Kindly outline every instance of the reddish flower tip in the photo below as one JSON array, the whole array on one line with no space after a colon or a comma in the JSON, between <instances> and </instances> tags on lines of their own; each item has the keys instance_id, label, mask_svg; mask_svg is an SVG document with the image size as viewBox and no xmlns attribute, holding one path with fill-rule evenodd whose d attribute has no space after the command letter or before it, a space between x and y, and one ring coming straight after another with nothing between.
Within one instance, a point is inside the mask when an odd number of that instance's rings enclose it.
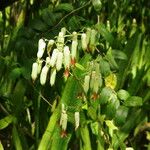
<instances>
[{"instance_id":1,"label":"reddish flower tip","mask_svg":"<svg viewBox=\"0 0 150 150\"><path fill-rule=\"evenodd\" d=\"M66 138L67 136L67 132L63 130L61 132L61 138Z\"/></svg>"}]
</instances>

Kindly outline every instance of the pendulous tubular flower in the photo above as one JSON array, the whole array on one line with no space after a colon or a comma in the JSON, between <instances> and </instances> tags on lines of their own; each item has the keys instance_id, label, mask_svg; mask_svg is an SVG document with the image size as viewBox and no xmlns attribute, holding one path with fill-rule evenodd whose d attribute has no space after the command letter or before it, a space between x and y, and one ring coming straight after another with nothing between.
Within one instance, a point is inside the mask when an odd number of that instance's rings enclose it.
<instances>
[{"instance_id":1,"label":"pendulous tubular flower","mask_svg":"<svg viewBox=\"0 0 150 150\"><path fill-rule=\"evenodd\" d=\"M77 50L78 43L77 36L77 32L73 32L73 34L71 35L73 35L71 49L71 55L73 60L77 59L76 58Z\"/></svg>"},{"instance_id":2,"label":"pendulous tubular flower","mask_svg":"<svg viewBox=\"0 0 150 150\"><path fill-rule=\"evenodd\" d=\"M51 71L50 80L50 84L52 87L55 83L56 77L56 69L54 67Z\"/></svg>"},{"instance_id":3,"label":"pendulous tubular flower","mask_svg":"<svg viewBox=\"0 0 150 150\"><path fill-rule=\"evenodd\" d=\"M37 77L38 73L38 63L36 62L35 63L34 62L32 66L32 70L31 77L34 82L35 81Z\"/></svg>"},{"instance_id":4,"label":"pendulous tubular flower","mask_svg":"<svg viewBox=\"0 0 150 150\"><path fill-rule=\"evenodd\" d=\"M89 47L91 52L94 53L95 49L96 41L96 34L97 34L96 30L92 29L91 32L90 40Z\"/></svg>"},{"instance_id":5,"label":"pendulous tubular flower","mask_svg":"<svg viewBox=\"0 0 150 150\"><path fill-rule=\"evenodd\" d=\"M46 81L47 75L49 68L46 64L42 69L40 77L40 81L41 85L45 85Z\"/></svg>"},{"instance_id":6,"label":"pendulous tubular flower","mask_svg":"<svg viewBox=\"0 0 150 150\"><path fill-rule=\"evenodd\" d=\"M83 88L86 94L88 92L89 88L90 80L90 76L88 75L86 75L84 79L84 83Z\"/></svg>"},{"instance_id":7,"label":"pendulous tubular flower","mask_svg":"<svg viewBox=\"0 0 150 150\"><path fill-rule=\"evenodd\" d=\"M75 112L74 117L75 115L75 130L77 130L79 126L80 122L80 116L79 112Z\"/></svg>"},{"instance_id":8,"label":"pendulous tubular flower","mask_svg":"<svg viewBox=\"0 0 150 150\"><path fill-rule=\"evenodd\" d=\"M39 59L37 62L38 62L38 74L40 74L42 67L42 65L43 61Z\"/></svg>"},{"instance_id":9,"label":"pendulous tubular flower","mask_svg":"<svg viewBox=\"0 0 150 150\"><path fill-rule=\"evenodd\" d=\"M62 109L60 121L60 126L62 126L62 130L65 131L66 131L67 127L67 122L68 118L67 115L64 104L62 104Z\"/></svg>"},{"instance_id":10,"label":"pendulous tubular flower","mask_svg":"<svg viewBox=\"0 0 150 150\"><path fill-rule=\"evenodd\" d=\"M87 28L86 35L86 40L87 46L89 44L90 40L91 32L91 28Z\"/></svg>"},{"instance_id":11,"label":"pendulous tubular flower","mask_svg":"<svg viewBox=\"0 0 150 150\"><path fill-rule=\"evenodd\" d=\"M62 30L61 31L65 37L66 32L66 28L64 27L60 29Z\"/></svg>"},{"instance_id":12,"label":"pendulous tubular flower","mask_svg":"<svg viewBox=\"0 0 150 150\"><path fill-rule=\"evenodd\" d=\"M65 69L69 69L70 67L70 59L71 61L70 56L70 51L68 46L65 46L64 49L64 65Z\"/></svg>"},{"instance_id":13,"label":"pendulous tubular flower","mask_svg":"<svg viewBox=\"0 0 150 150\"><path fill-rule=\"evenodd\" d=\"M96 71L92 71L91 74L90 87L91 91L92 90L94 89L95 79L96 75Z\"/></svg>"},{"instance_id":14,"label":"pendulous tubular flower","mask_svg":"<svg viewBox=\"0 0 150 150\"><path fill-rule=\"evenodd\" d=\"M45 41L42 39L40 39L38 43L38 49L37 56L39 59L43 57L41 56L43 56L46 45Z\"/></svg>"},{"instance_id":15,"label":"pendulous tubular flower","mask_svg":"<svg viewBox=\"0 0 150 150\"><path fill-rule=\"evenodd\" d=\"M51 61L50 57L46 57L46 64L49 68L50 66L50 61Z\"/></svg>"},{"instance_id":16,"label":"pendulous tubular flower","mask_svg":"<svg viewBox=\"0 0 150 150\"><path fill-rule=\"evenodd\" d=\"M63 59L63 53L62 52L58 52L56 64L56 68L58 72L62 67Z\"/></svg>"},{"instance_id":17,"label":"pendulous tubular flower","mask_svg":"<svg viewBox=\"0 0 150 150\"><path fill-rule=\"evenodd\" d=\"M56 63L58 52L59 52L58 49L54 49L51 57L50 64L51 68L52 66L53 68Z\"/></svg>"},{"instance_id":18,"label":"pendulous tubular flower","mask_svg":"<svg viewBox=\"0 0 150 150\"><path fill-rule=\"evenodd\" d=\"M53 46L55 41L51 39L51 40L48 41L47 50L48 55L49 54Z\"/></svg>"},{"instance_id":19,"label":"pendulous tubular flower","mask_svg":"<svg viewBox=\"0 0 150 150\"><path fill-rule=\"evenodd\" d=\"M83 50L86 51L87 49L87 38L86 33L82 33L81 38L81 45Z\"/></svg>"},{"instance_id":20,"label":"pendulous tubular flower","mask_svg":"<svg viewBox=\"0 0 150 150\"><path fill-rule=\"evenodd\" d=\"M57 44L57 48L59 51L63 51L64 43L65 38L64 37L64 32L59 32L59 35L58 36L56 46Z\"/></svg>"}]
</instances>

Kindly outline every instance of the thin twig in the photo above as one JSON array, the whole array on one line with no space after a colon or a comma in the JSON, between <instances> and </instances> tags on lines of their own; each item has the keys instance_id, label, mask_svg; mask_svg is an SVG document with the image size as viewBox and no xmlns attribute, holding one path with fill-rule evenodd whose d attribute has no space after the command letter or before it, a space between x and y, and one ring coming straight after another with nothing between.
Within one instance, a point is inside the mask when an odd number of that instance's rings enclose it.
<instances>
[{"instance_id":1,"label":"thin twig","mask_svg":"<svg viewBox=\"0 0 150 150\"><path fill-rule=\"evenodd\" d=\"M91 0L89 2L82 6L72 11L63 17L52 29L48 30L49 31L50 31L59 26L64 19L65 19L72 14L82 9L87 6L91 3Z\"/></svg>"}]
</instances>

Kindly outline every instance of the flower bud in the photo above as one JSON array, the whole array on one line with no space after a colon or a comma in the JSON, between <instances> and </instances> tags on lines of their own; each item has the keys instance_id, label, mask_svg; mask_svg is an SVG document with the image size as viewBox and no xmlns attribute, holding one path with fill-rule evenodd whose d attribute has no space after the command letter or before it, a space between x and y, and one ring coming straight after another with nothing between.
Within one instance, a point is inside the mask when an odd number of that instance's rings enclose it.
<instances>
[{"instance_id":1,"label":"flower bud","mask_svg":"<svg viewBox=\"0 0 150 150\"><path fill-rule=\"evenodd\" d=\"M62 52L58 52L56 64L56 68L58 72L62 67L63 59L63 53Z\"/></svg>"},{"instance_id":2,"label":"flower bud","mask_svg":"<svg viewBox=\"0 0 150 150\"><path fill-rule=\"evenodd\" d=\"M55 41L53 40L49 40L47 47L47 53L49 54L53 46Z\"/></svg>"},{"instance_id":3,"label":"flower bud","mask_svg":"<svg viewBox=\"0 0 150 150\"><path fill-rule=\"evenodd\" d=\"M37 56L39 59L43 57L41 56L43 56L46 45L45 41L42 39L40 39L38 43L38 51Z\"/></svg>"},{"instance_id":4,"label":"flower bud","mask_svg":"<svg viewBox=\"0 0 150 150\"><path fill-rule=\"evenodd\" d=\"M61 31L65 37L66 32L66 28L64 27L60 29L62 30Z\"/></svg>"},{"instance_id":5,"label":"flower bud","mask_svg":"<svg viewBox=\"0 0 150 150\"><path fill-rule=\"evenodd\" d=\"M84 86L83 86L85 93L87 93L89 89L90 77L89 75L86 75L84 79Z\"/></svg>"},{"instance_id":6,"label":"flower bud","mask_svg":"<svg viewBox=\"0 0 150 150\"><path fill-rule=\"evenodd\" d=\"M70 51L68 46L65 46L64 49L64 66L66 70L68 68L69 70L70 66Z\"/></svg>"},{"instance_id":7,"label":"flower bud","mask_svg":"<svg viewBox=\"0 0 150 150\"><path fill-rule=\"evenodd\" d=\"M52 87L55 83L56 75L56 69L52 69L51 71L50 80L50 84Z\"/></svg>"},{"instance_id":8,"label":"flower bud","mask_svg":"<svg viewBox=\"0 0 150 150\"><path fill-rule=\"evenodd\" d=\"M87 49L87 38L86 33L82 33L81 38L81 45L83 50L86 51Z\"/></svg>"},{"instance_id":9,"label":"flower bud","mask_svg":"<svg viewBox=\"0 0 150 150\"><path fill-rule=\"evenodd\" d=\"M51 67L55 67L54 66L56 63L58 52L59 52L58 49L54 49L51 57L50 63Z\"/></svg>"},{"instance_id":10,"label":"flower bud","mask_svg":"<svg viewBox=\"0 0 150 150\"><path fill-rule=\"evenodd\" d=\"M79 112L75 112L74 117L75 115L75 129L76 131L79 126L80 122L80 116Z\"/></svg>"},{"instance_id":11,"label":"flower bud","mask_svg":"<svg viewBox=\"0 0 150 150\"><path fill-rule=\"evenodd\" d=\"M38 65L36 61L35 64L34 62L32 66L32 70L31 77L34 82L35 81L37 77L38 73Z\"/></svg>"},{"instance_id":12,"label":"flower bud","mask_svg":"<svg viewBox=\"0 0 150 150\"><path fill-rule=\"evenodd\" d=\"M110 33L110 22L111 21L107 20L107 29Z\"/></svg>"},{"instance_id":13,"label":"flower bud","mask_svg":"<svg viewBox=\"0 0 150 150\"><path fill-rule=\"evenodd\" d=\"M47 75L49 68L47 65L45 65L42 70L41 73L40 77L40 81L41 85L45 85L46 81Z\"/></svg>"}]
</instances>

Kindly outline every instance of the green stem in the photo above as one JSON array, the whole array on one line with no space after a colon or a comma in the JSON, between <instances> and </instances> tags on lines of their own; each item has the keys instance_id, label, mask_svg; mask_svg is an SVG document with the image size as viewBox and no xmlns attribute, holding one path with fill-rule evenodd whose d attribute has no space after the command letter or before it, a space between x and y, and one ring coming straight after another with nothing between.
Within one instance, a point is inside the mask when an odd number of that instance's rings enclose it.
<instances>
[{"instance_id":1,"label":"green stem","mask_svg":"<svg viewBox=\"0 0 150 150\"><path fill-rule=\"evenodd\" d=\"M53 132L56 125L56 123L58 119L60 112L60 110L59 105L55 110L50 118L46 131L44 133L39 146L38 149L39 150L48 150L52 135L53 135Z\"/></svg>"},{"instance_id":2,"label":"green stem","mask_svg":"<svg viewBox=\"0 0 150 150\"><path fill-rule=\"evenodd\" d=\"M83 150L91 150L92 148L91 149L91 144L89 132L87 125L85 126L80 128L81 135L84 145L83 146Z\"/></svg>"},{"instance_id":3,"label":"green stem","mask_svg":"<svg viewBox=\"0 0 150 150\"><path fill-rule=\"evenodd\" d=\"M36 102L36 106L35 117L35 137L36 141L35 146L37 150L38 140L39 142L39 122L40 108L40 102L41 98L40 93Z\"/></svg>"}]
</instances>

